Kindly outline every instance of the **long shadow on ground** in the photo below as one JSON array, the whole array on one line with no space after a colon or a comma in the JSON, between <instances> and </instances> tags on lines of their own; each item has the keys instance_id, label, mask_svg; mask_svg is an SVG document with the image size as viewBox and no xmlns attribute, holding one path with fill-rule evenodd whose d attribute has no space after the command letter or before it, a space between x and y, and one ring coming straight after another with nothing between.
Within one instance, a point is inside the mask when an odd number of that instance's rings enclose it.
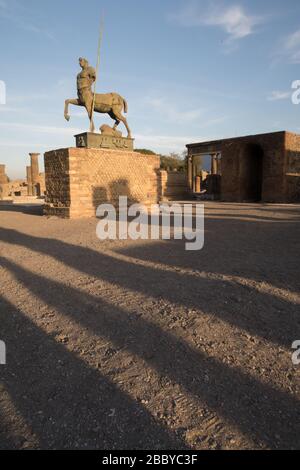
<instances>
[{"instance_id":1,"label":"long shadow on ground","mask_svg":"<svg viewBox=\"0 0 300 470\"><path fill-rule=\"evenodd\" d=\"M8 354L6 367L1 366L1 380L15 408L32 432L26 435L13 435L0 421L0 449L19 449L36 436L38 443L33 446L43 449L75 449L79 448L106 449L186 449L185 443L155 420L145 407L122 391L99 371L93 369L40 329L17 308L6 300L0 299L0 312L1 337L5 338ZM9 416L13 420L17 423L17 417ZM1 398L0 400L0 418L1 416ZM45 285L46 290L51 286Z\"/></svg>"},{"instance_id":2,"label":"long shadow on ground","mask_svg":"<svg viewBox=\"0 0 300 470\"><path fill-rule=\"evenodd\" d=\"M194 349L187 344L148 320L135 313L130 313L106 302L96 296L91 295L33 273L5 259L1 259L1 264L13 274L18 282L47 304L59 310L62 314L79 323L85 328L102 337L104 336L118 348L125 348L145 361L162 375L181 385L185 391L198 398L227 421L236 426L245 434L258 443L263 443L272 448L290 448L299 446L299 439L294 427L299 419L299 401L289 394L274 388L246 374L238 368L228 366ZM75 248L65 247L72 259L79 259ZM103 266L98 263L98 269L102 273L97 276L102 279ZM9 388L11 393L15 393L16 382ZM94 264L100 261L94 253ZM116 266L113 262L110 269L115 271ZM19 397L17 407L22 408ZM205 380L205 376L209 376L209 384ZM127 266L127 277L131 271Z\"/></svg>"}]
</instances>

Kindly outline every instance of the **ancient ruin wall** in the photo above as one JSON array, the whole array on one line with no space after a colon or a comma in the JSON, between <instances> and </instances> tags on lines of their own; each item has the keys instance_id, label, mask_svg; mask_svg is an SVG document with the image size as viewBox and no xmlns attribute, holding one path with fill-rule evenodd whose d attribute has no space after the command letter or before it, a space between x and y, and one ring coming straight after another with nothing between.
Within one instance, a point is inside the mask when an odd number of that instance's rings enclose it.
<instances>
[{"instance_id":1,"label":"ancient ruin wall","mask_svg":"<svg viewBox=\"0 0 300 470\"><path fill-rule=\"evenodd\" d=\"M300 202L300 136L296 134L286 133L285 144L286 151L285 152L285 181L286 193L288 202Z\"/></svg>"},{"instance_id":2,"label":"ancient ruin wall","mask_svg":"<svg viewBox=\"0 0 300 470\"><path fill-rule=\"evenodd\" d=\"M185 199L189 196L187 180L187 174L184 172L169 172L161 169L160 173L160 177L161 191L162 199L169 200L181 200Z\"/></svg>"},{"instance_id":3,"label":"ancient ruin wall","mask_svg":"<svg viewBox=\"0 0 300 470\"><path fill-rule=\"evenodd\" d=\"M241 169L242 163L247 146L251 144L260 146L263 152L263 177L262 200L266 202L286 202L285 181L285 132L277 132L279 133L268 134L235 139L223 141L222 148L222 199L226 201L238 201L242 202L242 188Z\"/></svg>"},{"instance_id":4,"label":"ancient ruin wall","mask_svg":"<svg viewBox=\"0 0 300 470\"><path fill-rule=\"evenodd\" d=\"M138 202L147 204L156 202L160 199L159 178L160 157L144 155L135 152L131 152L111 150L70 148L45 153L46 193L47 191L45 213L74 218L94 216L97 208L101 203L110 202L117 206L119 195L127 196L129 203Z\"/></svg>"}]
</instances>

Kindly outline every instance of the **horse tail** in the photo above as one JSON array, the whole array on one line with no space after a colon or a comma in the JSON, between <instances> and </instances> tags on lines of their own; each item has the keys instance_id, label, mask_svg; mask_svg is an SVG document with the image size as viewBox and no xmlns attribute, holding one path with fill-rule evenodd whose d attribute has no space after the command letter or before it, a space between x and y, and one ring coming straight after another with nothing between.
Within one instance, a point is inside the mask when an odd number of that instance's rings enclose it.
<instances>
[{"instance_id":1,"label":"horse tail","mask_svg":"<svg viewBox=\"0 0 300 470\"><path fill-rule=\"evenodd\" d=\"M128 104L126 100L127 99L122 98L124 106L124 112L127 113L128 111Z\"/></svg>"}]
</instances>

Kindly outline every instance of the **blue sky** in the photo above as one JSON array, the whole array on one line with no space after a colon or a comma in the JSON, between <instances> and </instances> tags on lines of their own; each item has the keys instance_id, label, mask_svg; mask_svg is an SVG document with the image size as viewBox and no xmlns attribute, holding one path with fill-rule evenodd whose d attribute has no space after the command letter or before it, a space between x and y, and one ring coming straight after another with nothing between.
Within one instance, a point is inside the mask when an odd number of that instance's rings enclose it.
<instances>
[{"instance_id":1,"label":"blue sky","mask_svg":"<svg viewBox=\"0 0 300 470\"><path fill-rule=\"evenodd\" d=\"M79 56L84 56L95 66L100 16L104 12L105 26L97 92L117 91L127 99L129 106L128 120L138 147L146 147L162 153L183 152L186 143L204 140L280 130L300 131L300 107L291 103L291 83L300 78L300 2L296 0L239 0L235 1L219 0L104 0L0 0L0 30L1 52L0 80L5 81L7 89L7 105L0 105L0 163L6 163L9 177L24 177L28 152L40 152L74 145L74 134L88 129L88 120L81 108L70 107L72 119L68 124L63 117L64 98L75 98ZM99 114L96 119L97 127L111 120Z\"/></svg>"}]
</instances>

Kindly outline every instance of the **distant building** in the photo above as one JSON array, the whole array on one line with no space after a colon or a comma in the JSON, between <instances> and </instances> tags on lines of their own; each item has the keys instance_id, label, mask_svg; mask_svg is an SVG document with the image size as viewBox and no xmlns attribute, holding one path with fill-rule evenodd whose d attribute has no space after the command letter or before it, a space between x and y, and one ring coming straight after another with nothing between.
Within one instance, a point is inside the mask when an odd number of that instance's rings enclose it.
<instances>
[{"instance_id":1,"label":"distant building","mask_svg":"<svg viewBox=\"0 0 300 470\"><path fill-rule=\"evenodd\" d=\"M8 187L9 179L7 175L6 174L6 167L4 164L0 164L0 200L4 198L8 195Z\"/></svg>"},{"instance_id":2,"label":"distant building","mask_svg":"<svg viewBox=\"0 0 300 470\"><path fill-rule=\"evenodd\" d=\"M30 153L31 165L26 167L26 171L28 190L28 196L35 196L40 197L45 195L45 173L39 173L39 159L40 153Z\"/></svg>"},{"instance_id":3,"label":"distant building","mask_svg":"<svg viewBox=\"0 0 300 470\"><path fill-rule=\"evenodd\" d=\"M200 195L205 187L205 192L211 193L212 197L231 202L264 202L285 203L300 202L300 135L283 131L272 133L191 144L187 144L188 154L188 185L191 193ZM202 175L202 160L209 154L212 160L211 173L208 177L208 181L204 181Z\"/></svg>"},{"instance_id":4,"label":"distant building","mask_svg":"<svg viewBox=\"0 0 300 470\"><path fill-rule=\"evenodd\" d=\"M30 154L31 160L31 165L26 168L26 180L20 179L11 181L6 174L6 168L4 164L0 164L0 200L4 199L8 200L20 197L24 198L28 196L41 197L45 195L45 173L39 173L39 161L38 163L39 154Z\"/></svg>"}]
</instances>

